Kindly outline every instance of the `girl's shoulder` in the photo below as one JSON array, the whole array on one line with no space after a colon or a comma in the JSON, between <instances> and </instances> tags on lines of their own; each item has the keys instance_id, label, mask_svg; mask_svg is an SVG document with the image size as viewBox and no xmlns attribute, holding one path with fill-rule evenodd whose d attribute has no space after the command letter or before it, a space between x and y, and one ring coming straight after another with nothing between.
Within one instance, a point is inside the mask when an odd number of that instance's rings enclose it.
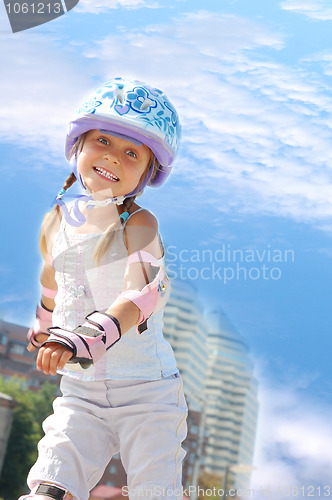
<instances>
[{"instance_id":1,"label":"girl's shoulder","mask_svg":"<svg viewBox=\"0 0 332 500\"><path fill-rule=\"evenodd\" d=\"M128 252L131 253L138 250L145 250L152 254L157 258L162 254L158 229L158 222L155 216L149 211L140 207L135 207L127 219L124 229L125 242Z\"/></svg>"},{"instance_id":2,"label":"girl's shoulder","mask_svg":"<svg viewBox=\"0 0 332 500\"><path fill-rule=\"evenodd\" d=\"M143 208L136 205L129 215L129 216L125 224L125 229L130 227L141 226L149 227L158 231L158 223L157 219L153 213L148 210Z\"/></svg>"}]
</instances>

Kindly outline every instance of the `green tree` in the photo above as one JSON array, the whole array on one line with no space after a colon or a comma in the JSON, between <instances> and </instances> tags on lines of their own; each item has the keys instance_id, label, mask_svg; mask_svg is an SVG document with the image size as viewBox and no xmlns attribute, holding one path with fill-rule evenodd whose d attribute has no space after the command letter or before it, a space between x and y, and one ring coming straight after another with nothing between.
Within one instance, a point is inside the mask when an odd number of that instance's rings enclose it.
<instances>
[{"instance_id":1,"label":"green tree","mask_svg":"<svg viewBox=\"0 0 332 500\"><path fill-rule=\"evenodd\" d=\"M52 410L52 404L57 390L57 386L48 382L43 385L39 392L35 392L26 389L24 380L11 378L8 382L0 376L0 391L14 398L18 404L14 411L13 422L6 453L0 480L0 492L4 500L14 500L27 491L26 478L28 471L35 461L37 457L37 444L43 434L41 423Z\"/></svg>"},{"instance_id":2,"label":"green tree","mask_svg":"<svg viewBox=\"0 0 332 500\"><path fill-rule=\"evenodd\" d=\"M209 493L207 494L199 495L198 498L199 500L203 500L207 498L207 497L211 500L220 500L220 494L212 495L210 489L213 493L214 487L216 492L222 488L222 478L218 475L205 472L200 475L198 480L198 484L201 490Z\"/></svg>"}]
</instances>

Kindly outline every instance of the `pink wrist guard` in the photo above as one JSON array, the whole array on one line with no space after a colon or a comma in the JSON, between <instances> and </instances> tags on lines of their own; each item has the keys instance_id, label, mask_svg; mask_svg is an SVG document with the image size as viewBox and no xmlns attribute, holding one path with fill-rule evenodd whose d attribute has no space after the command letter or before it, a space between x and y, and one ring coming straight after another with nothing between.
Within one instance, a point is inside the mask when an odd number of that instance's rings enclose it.
<instances>
[{"instance_id":1,"label":"pink wrist guard","mask_svg":"<svg viewBox=\"0 0 332 500\"><path fill-rule=\"evenodd\" d=\"M39 334L44 334L49 335L47 329L52 326L52 312L45 308L42 304L37 306L35 323L33 327L29 329L27 336L27 341L31 343L34 347L39 348L43 344L39 342L34 338Z\"/></svg>"},{"instance_id":2,"label":"pink wrist guard","mask_svg":"<svg viewBox=\"0 0 332 500\"><path fill-rule=\"evenodd\" d=\"M92 364L97 362L106 352L113 345L121 339L121 330L118 320L114 317L105 313L95 311L86 316L87 322L79 326L73 331L66 330L58 327L49 328L50 336L44 344L51 343L58 343L63 345L73 352L73 356L69 362L72 363L80 363L83 368L87 368Z\"/></svg>"}]
</instances>

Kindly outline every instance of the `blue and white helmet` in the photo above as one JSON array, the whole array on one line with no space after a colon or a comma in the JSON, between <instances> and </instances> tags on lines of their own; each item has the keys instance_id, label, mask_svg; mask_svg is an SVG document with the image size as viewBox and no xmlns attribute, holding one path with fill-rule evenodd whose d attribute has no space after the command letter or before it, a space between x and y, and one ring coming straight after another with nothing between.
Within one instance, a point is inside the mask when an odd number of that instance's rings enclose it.
<instances>
[{"instance_id":1,"label":"blue and white helmet","mask_svg":"<svg viewBox=\"0 0 332 500\"><path fill-rule=\"evenodd\" d=\"M121 137L134 139L148 146L154 154L159 163L158 169L152 180L149 175L144 185L157 186L163 184L170 172L178 149L181 131L178 115L174 107L163 92L144 83L139 81L120 78L114 78L95 90L84 102L80 107L76 117L70 123L65 146L67 160L72 160L74 174L78 176L73 153L73 146L81 135L87 131L97 129L110 131ZM128 197L138 193L134 191L124 196ZM141 185L140 191L146 187Z\"/></svg>"}]
</instances>

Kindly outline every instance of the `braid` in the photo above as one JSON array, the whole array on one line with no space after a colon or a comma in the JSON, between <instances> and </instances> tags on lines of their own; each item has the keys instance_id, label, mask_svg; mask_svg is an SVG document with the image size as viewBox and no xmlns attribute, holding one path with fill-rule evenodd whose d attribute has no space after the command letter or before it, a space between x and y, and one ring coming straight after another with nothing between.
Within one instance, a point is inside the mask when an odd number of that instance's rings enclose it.
<instances>
[{"instance_id":1,"label":"braid","mask_svg":"<svg viewBox=\"0 0 332 500\"><path fill-rule=\"evenodd\" d=\"M123 203L123 206L124 208L122 212L123 213L127 212L128 214L130 213L130 209L136 198L136 196L131 196L133 197L126 198ZM122 216L120 219L123 226L124 226L126 222L126 218L122 218ZM119 215L121 215L120 213Z\"/></svg>"},{"instance_id":2,"label":"braid","mask_svg":"<svg viewBox=\"0 0 332 500\"><path fill-rule=\"evenodd\" d=\"M67 191L74 183L77 180L74 173L72 172L68 177L65 182L63 188L64 189Z\"/></svg>"},{"instance_id":3,"label":"braid","mask_svg":"<svg viewBox=\"0 0 332 500\"><path fill-rule=\"evenodd\" d=\"M45 218L41 229L40 240L40 246L41 252L45 259L46 260L49 254L49 249L47 248L46 229L45 224L46 220ZM52 225L61 217L60 206L56 204L49 214L47 214L47 225ZM65 181L62 191L64 192L68 190L73 184L76 180L74 173L71 173Z\"/></svg>"},{"instance_id":4,"label":"braid","mask_svg":"<svg viewBox=\"0 0 332 500\"><path fill-rule=\"evenodd\" d=\"M77 180L74 173L72 172L67 178L64 183L63 187L60 191L58 195L58 197L62 196L76 181ZM53 210L55 210L59 215L60 211L60 206L56 204Z\"/></svg>"}]
</instances>

